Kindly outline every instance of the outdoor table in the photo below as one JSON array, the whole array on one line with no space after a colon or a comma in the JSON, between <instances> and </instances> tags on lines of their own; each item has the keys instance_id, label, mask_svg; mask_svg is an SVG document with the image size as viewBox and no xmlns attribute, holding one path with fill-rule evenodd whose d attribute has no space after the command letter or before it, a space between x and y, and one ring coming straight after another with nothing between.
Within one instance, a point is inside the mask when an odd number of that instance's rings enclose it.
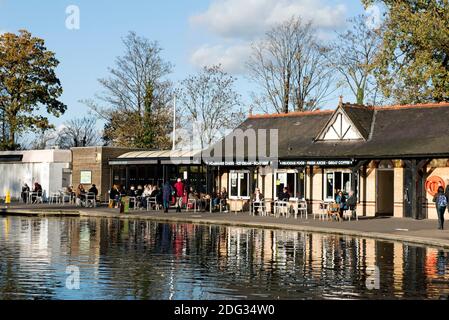
<instances>
[{"instance_id":1,"label":"outdoor table","mask_svg":"<svg viewBox=\"0 0 449 320\"><path fill-rule=\"evenodd\" d=\"M278 201L275 201L274 206L275 216L280 218L281 210L283 215L284 213L287 218L289 206L289 201L277 200Z\"/></svg>"},{"instance_id":2,"label":"outdoor table","mask_svg":"<svg viewBox=\"0 0 449 320\"><path fill-rule=\"evenodd\" d=\"M54 202L56 204L57 204L61 203L61 196L60 192L53 192L50 194L49 201L50 204Z\"/></svg>"},{"instance_id":3,"label":"outdoor table","mask_svg":"<svg viewBox=\"0 0 449 320\"><path fill-rule=\"evenodd\" d=\"M287 217L291 217L290 216L291 211L293 211L295 219L297 218L298 211L299 207L299 199L295 198L291 198L288 200L287 211Z\"/></svg>"},{"instance_id":4,"label":"outdoor table","mask_svg":"<svg viewBox=\"0 0 449 320\"><path fill-rule=\"evenodd\" d=\"M327 215L328 210L331 203L334 203L334 201L330 200L320 201L320 206L321 212L317 214L314 213L314 220L316 215L319 215L320 220L324 220Z\"/></svg>"},{"instance_id":5,"label":"outdoor table","mask_svg":"<svg viewBox=\"0 0 449 320\"><path fill-rule=\"evenodd\" d=\"M242 209L240 211L244 210L243 209L243 205L246 199L244 199L239 197L237 198L231 198L229 199L230 205L230 211L235 213L236 215L238 211L236 208L238 204L241 204Z\"/></svg>"}]
</instances>

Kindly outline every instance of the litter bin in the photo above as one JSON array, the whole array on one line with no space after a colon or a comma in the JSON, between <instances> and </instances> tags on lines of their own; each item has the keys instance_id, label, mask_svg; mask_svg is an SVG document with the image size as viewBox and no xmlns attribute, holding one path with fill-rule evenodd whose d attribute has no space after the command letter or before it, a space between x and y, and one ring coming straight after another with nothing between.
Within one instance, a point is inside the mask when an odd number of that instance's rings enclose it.
<instances>
[{"instance_id":1,"label":"litter bin","mask_svg":"<svg viewBox=\"0 0 449 320\"><path fill-rule=\"evenodd\" d=\"M126 197L122 197L121 200L120 213L129 213L129 209L130 201L129 197L125 196Z\"/></svg>"}]
</instances>

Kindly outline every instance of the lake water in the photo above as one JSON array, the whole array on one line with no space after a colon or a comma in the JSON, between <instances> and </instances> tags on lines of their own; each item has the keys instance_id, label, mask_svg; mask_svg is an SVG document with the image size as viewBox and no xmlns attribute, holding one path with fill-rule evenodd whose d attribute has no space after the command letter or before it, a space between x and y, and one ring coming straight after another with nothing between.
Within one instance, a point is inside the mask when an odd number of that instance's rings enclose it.
<instances>
[{"instance_id":1,"label":"lake water","mask_svg":"<svg viewBox=\"0 0 449 320\"><path fill-rule=\"evenodd\" d=\"M438 249L343 236L232 227L157 223L148 221L95 218L50 218L4 217L0 219L0 299L368 299L439 299L449 297L449 253Z\"/></svg>"}]
</instances>

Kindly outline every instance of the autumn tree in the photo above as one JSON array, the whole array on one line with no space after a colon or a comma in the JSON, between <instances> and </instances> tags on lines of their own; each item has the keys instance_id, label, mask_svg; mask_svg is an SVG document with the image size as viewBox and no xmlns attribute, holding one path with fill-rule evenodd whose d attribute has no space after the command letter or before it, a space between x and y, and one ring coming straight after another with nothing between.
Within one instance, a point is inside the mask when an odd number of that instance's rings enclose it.
<instances>
[{"instance_id":1,"label":"autumn tree","mask_svg":"<svg viewBox=\"0 0 449 320\"><path fill-rule=\"evenodd\" d=\"M124 55L116 59L115 66L109 69L110 76L99 80L104 90L102 94L98 95L95 100L84 101L99 117L105 120L104 139L106 143L117 146L147 148L170 148L170 135L172 124L168 115L171 111L171 101L173 94L172 83L166 78L172 71L172 65L161 57L162 50L157 42L152 42L145 38L137 36L135 32L130 32L123 40L125 51Z\"/></svg>"},{"instance_id":2,"label":"autumn tree","mask_svg":"<svg viewBox=\"0 0 449 320\"><path fill-rule=\"evenodd\" d=\"M362 0L366 6L378 3L383 4L385 8L385 30L383 34L383 41L381 50L376 63L376 76L384 94L399 103L415 103L449 101L449 0Z\"/></svg>"},{"instance_id":3,"label":"autumn tree","mask_svg":"<svg viewBox=\"0 0 449 320\"><path fill-rule=\"evenodd\" d=\"M370 27L366 21L367 17L363 15L348 19L349 28L343 32L337 32L337 39L330 45L330 49L327 55L329 62L332 66L340 75L338 83L339 87L349 88L352 93L357 104L369 104L374 105L382 101L382 97L374 75L374 63L381 46L382 40L381 28Z\"/></svg>"},{"instance_id":4,"label":"autumn tree","mask_svg":"<svg viewBox=\"0 0 449 320\"><path fill-rule=\"evenodd\" d=\"M2 136L0 146L1 150L13 150L18 148L17 140L22 133L30 129L42 131L53 127L46 116L40 111L44 107L48 114L58 117L64 113L67 107L58 99L62 93L62 86L56 75L55 70L59 63L54 54L45 47L44 40L32 36L28 31L20 30L18 34L6 33L0 35L0 111Z\"/></svg>"},{"instance_id":5,"label":"autumn tree","mask_svg":"<svg viewBox=\"0 0 449 320\"><path fill-rule=\"evenodd\" d=\"M292 111L316 110L331 91L333 78L329 63L325 57L328 49L318 43L312 23L305 23L299 18L292 18L275 26L267 32L264 38L256 41L252 44L252 53L246 65L249 73L249 78L259 86L261 93L253 94L255 106L265 112L287 113Z\"/></svg>"},{"instance_id":6,"label":"autumn tree","mask_svg":"<svg viewBox=\"0 0 449 320\"><path fill-rule=\"evenodd\" d=\"M235 84L236 78L223 71L220 65L206 66L196 74L190 76L181 82L181 86L177 95L179 102L182 121L187 132L194 132L196 136L191 138L199 142L199 146L203 149L219 139L229 130L234 129L240 122L244 120L244 116L241 105L241 97L235 90Z\"/></svg>"}]
</instances>

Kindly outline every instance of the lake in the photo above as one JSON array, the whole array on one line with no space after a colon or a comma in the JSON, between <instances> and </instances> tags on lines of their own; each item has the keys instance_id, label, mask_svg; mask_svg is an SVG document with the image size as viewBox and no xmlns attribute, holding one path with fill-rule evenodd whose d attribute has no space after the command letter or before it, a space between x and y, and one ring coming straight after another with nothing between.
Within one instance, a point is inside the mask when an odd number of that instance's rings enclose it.
<instances>
[{"instance_id":1,"label":"lake","mask_svg":"<svg viewBox=\"0 0 449 320\"><path fill-rule=\"evenodd\" d=\"M158 223L144 220L123 220L112 218L55 218L1 217L0 225L0 299L250 299L439 299L449 297L449 282L448 251L398 243L342 236L275 230L203 225Z\"/></svg>"}]
</instances>

